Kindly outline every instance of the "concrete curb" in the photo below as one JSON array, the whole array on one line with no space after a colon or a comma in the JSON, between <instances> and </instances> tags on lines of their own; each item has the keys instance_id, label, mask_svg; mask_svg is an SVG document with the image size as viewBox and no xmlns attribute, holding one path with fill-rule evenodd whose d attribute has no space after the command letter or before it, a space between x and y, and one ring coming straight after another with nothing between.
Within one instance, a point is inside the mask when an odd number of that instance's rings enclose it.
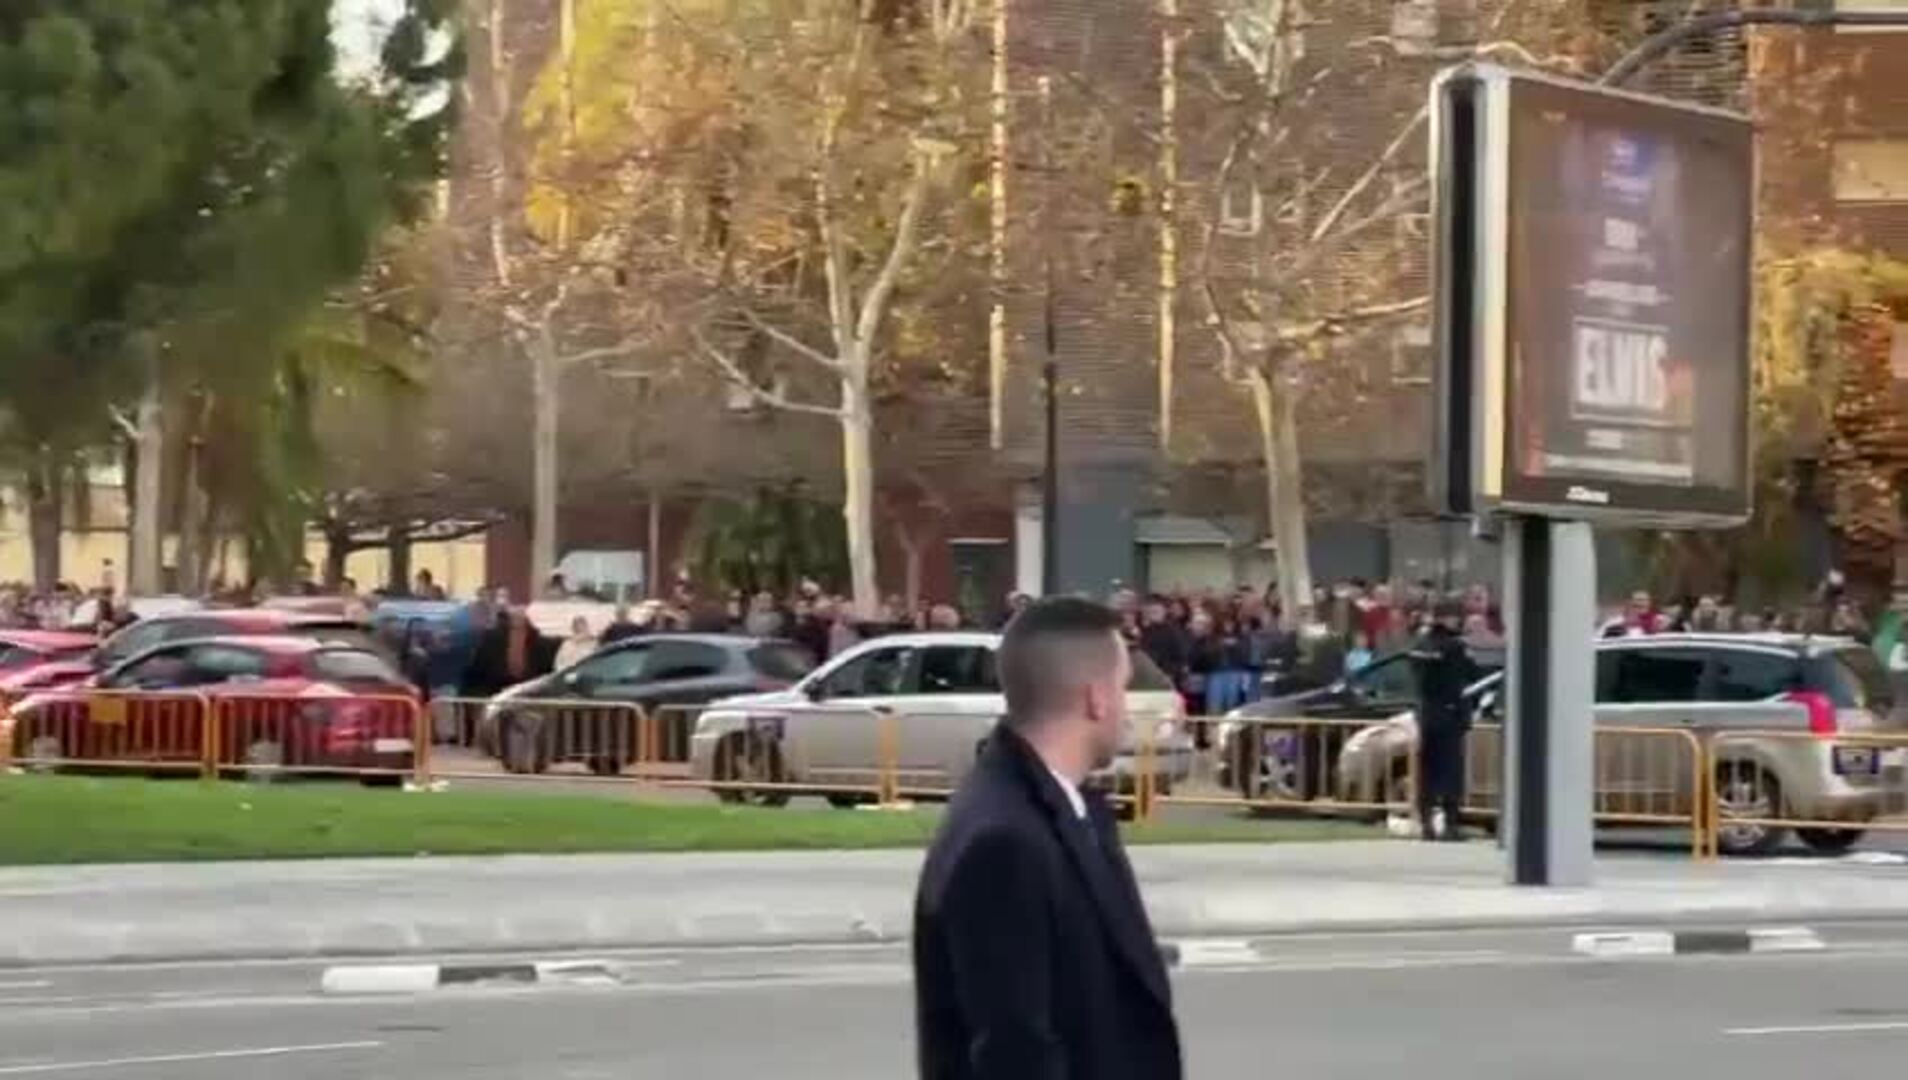
<instances>
[{"instance_id":1,"label":"concrete curb","mask_svg":"<svg viewBox=\"0 0 1908 1080\"><path fill-rule=\"evenodd\" d=\"M1723 930L1592 932L1576 934L1572 940L1572 951L1580 955L1609 959L1706 954L1731 954L1822 951L1827 946L1815 930L1801 926Z\"/></svg>"},{"instance_id":2,"label":"concrete curb","mask_svg":"<svg viewBox=\"0 0 1908 1080\"><path fill-rule=\"evenodd\" d=\"M490 963L336 966L325 969L319 986L324 994L360 996L421 993L446 987L491 984L527 985L548 984L588 985L615 982L614 970L606 960L567 960L515 963Z\"/></svg>"}]
</instances>

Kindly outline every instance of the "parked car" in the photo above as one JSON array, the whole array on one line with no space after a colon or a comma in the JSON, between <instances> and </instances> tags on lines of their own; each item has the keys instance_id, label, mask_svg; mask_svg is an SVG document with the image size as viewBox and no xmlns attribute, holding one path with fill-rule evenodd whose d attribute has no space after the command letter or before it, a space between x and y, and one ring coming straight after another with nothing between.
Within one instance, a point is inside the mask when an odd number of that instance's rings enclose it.
<instances>
[{"instance_id":1,"label":"parked car","mask_svg":"<svg viewBox=\"0 0 1908 1080\"><path fill-rule=\"evenodd\" d=\"M0 630L0 701L13 699L31 691L82 680L92 671L90 657L98 642L94 634L62 631Z\"/></svg>"},{"instance_id":2,"label":"parked car","mask_svg":"<svg viewBox=\"0 0 1908 1080\"><path fill-rule=\"evenodd\" d=\"M1382 721L1417 706L1419 695L1416 667L1406 651L1383 656L1364 668L1325 687L1265 699L1232 711L1218 726L1219 782L1254 798L1312 801L1337 789L1336 766L1345 743L1361 726L1347 721ZM1471 656L1482 672L1502 671L1505 659L1504 648L1472 646ZM1266 723L1281 719L1321 721L1316 725Z\"/></svg>"},{"instance_id":3,"label":"parked car","mask_svg":"<svg viewBox=\"0 0 1908 1080\"><path fill-rule=\"evenodd\" d=\"M732 783L773 783L859 789L876 786L883 756L877 714L897 716L899 779L902 789L948 793L963 779L1005 708L996 670L998 634L946 632L884 636L848 650L786 692L726 700L701 714L692 739L692 771L699 779ZM1134 732L1149 731L1155 751L1154 781L1165 792L1190 774L1193 745L1184 730L1184 703L1163 672L1135 650L1127 700ZM1131 736L1129 746L1096 782L1130 791L1138 774L1139 739ZM723 799L781 806L788 801L788 790L732 788L721 791ZM831 802L845 806L866 800L858 791L845 790L828 795Z\"/></svg>"},{"instance_id":4,"label":"parked car","mask_svg":"<svg viewBox=\"0 0 1908 1080\"><path fill-rule=\"evenodd\" d=\"M136 619L146 619L177 615L205 609L205 603L197 598L175 595L134 596L118 600L114 608L121 613L129 612ZM73 609L67 621L67 628L80 632L93 633L99 622L101 603L98 597L89 596L81 600Z\"/></svg>"},{"instance_id":5,"label":"parked car","mask_svg":"<svg viewBox=\"0 0 1908 1080\"><path fill-rule=\"evenodd\" d=\"M1720 848L1727 853L1764 853L1782 844L1787 830L1768 826L1728 824L1731 817L1861 823L1897 809L1907 778L1903 749L1835 743L1836 734L1908 735L1908 706L1895 698L1883 668L1869 649L1847 639L1771 634L1767 635L1662 635L1597 642L1595 723L1601 727L1685 730L1708 738L1746 733L1717 741L1716 777L1722 819ZM1615 812L1642 805L1685 816L1696 796L1691 770L1661 767L1661 738L1615 734L1598 739L1596 774L1600 804ZM1341 799L1361 801L1380 799L1375 784L1396 783L1417 743L1416 713L1406 713L1360 733L1344 746L1338 769ZM1479 800L1495 806L1502 772L1498 739L1472 737L1469 752ZM1862 829L1802 828L1796 832L1811 849L1842 852L1860 840ZM1502 718L1501 674L1475 684L1468 693L1486 722ZM1816 738L1757 737L1756 733L1812 733Z\"/></svg>"},{"instance_id":6,"label":"parked car","mask_svg":"<svg viewBox=\"0 0 1908 1080\"><path fill-rule=\"evenodd\" d=\"M83 655L91 651L97 644L95 635L72 632L24 630L0 630L0 672L11 672L53 661Z\"/></svg>"},{"instance_id":7,"label":"parked car","mask_svg":"<svg viewBox=\"0 0 1908 1080\"><path fill-rule=\"evenodd\" d=\"M478 748L498 758L512 772L536 774L561 761L582 761L600 775L615 775L633 760L637 749L633 735L613 725L619 712L557 705L560 701L634 706L647 711L701 705L741 694L782 691L811 672L815 663L806 650L788 641L738 636L671 634L632 638L602 649L568 668L503 691L486 708L477 728ZM662 747L687 747L691 717L687 711L663 712Z\"/></svg>"},{"instance_id":8,"label":"parked car","mask_svg":"<svg viewBox=\"0 0 1908 1080\"><path fill-rule=\"evenodd\" d=\"M202 638L159 645L75 686L29 696L14 708L14 756L30 766L34 759L161 763L203 760L205 729L197 708L183 692L204 696L216 711L220 762L239 766L404 769L412 768L415 698L409 686L380 652L308 637L262 634ZM120 695L131 693L162 695L177 692L178 697L145 699L149 705ZM131 721L133 709L154 709L152 715Z\"/></svg>"},{"instance_id":9,"label":"parked car","mask_svg":"<svg viewBox=\"0 0 1908 1080\"><path fill-rule=\"evenodd\" d=\"M242 609L205 609L144 618L120 630L102 643L92 659L94 672L105 672L161 644L215 637L262 635L296 636L375 650L376 643L370 628L360 621L270 608Z\"/></svg>"}]
</instances>

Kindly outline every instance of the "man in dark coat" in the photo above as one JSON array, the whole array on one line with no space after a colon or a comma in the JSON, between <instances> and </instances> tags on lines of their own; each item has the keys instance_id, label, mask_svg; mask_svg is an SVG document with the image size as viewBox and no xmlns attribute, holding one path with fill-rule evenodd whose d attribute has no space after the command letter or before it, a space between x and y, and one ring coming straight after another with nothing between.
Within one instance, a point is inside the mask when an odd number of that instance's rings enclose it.
<instances>
[{"instance_id":1,"label":"man in dark coat","mask_svg":"<svg viewBox=\"0 0 1908 1080\"><path fill-rule=\"evenodd\" d=\"M1090 601L1066 598L1039 601L1009 623L998 662L1008 711L952 802L927 857L917 896L913 943L920 1075L926 1080L1180 1080L1181 1055L1168 978L1112 815L1103 798L1081 791L1089 775L1111 763L1123 744L1127 723L1124 690L1131 666L1113 611Z\"/></svg>"},{"instance_id":2,"label":"man in dark coat","mask_svg":"<svg viewBox=\"0 0 1908 1080\"><path fill-rule=\"evenodd\" d=\"M1465 689L1479 677L1479 669L1469 653L1461 632L1463 609L1454 603L1439 604L1434 622L1412 648L1411 659L1416 666L1420 699L1418 713L1419 734L1418 799L1422 836L1428 840L1461 840L1461 808L1464 797L1466 755L1465 744L1471 720L1462 697Z\"/></svg>"}]
</instances>

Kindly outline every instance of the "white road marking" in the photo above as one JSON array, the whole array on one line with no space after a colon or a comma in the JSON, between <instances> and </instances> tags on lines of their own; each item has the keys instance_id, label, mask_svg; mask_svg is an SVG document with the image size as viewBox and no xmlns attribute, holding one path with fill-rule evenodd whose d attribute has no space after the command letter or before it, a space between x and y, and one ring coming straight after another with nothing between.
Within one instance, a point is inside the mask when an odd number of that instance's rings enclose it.
<instances>
[{"instance_id":1,"label":"white road marking","mask_svg":"<svg viewBox=\"0 0 1908 1080\"><path fill-rule=\"evenodd\" d=\"M1832 1034L1866 1033L1895 1031L1908 1031L1908 1021L1782 1026L1724 1029L1726 1035L1748 1037L1786 1035Z\"/></svg>"},{"instance_id":2,"label":"white road marking","mask_svg":"<svg viewBox=\"0 0 1908 1080\"><path fill-rule=\"evenodd\" d=\"M50 980L32 980L34 981L0 982L0 990L17 990L50 988L53 984Z\"/></svg>"},{"instance_id":3,"label":"white road marking","mask_svg":"<svg viewBox=\"0 0 1908 1080\"><path fill-rule=\"evenodd\" d=\"M436 964L336 967L326 970L321 977L321 989L323 993L344 995L415 994L437 989L440 983L440 966Z\"/></svg>"},{"instance_id":4,"label":"white road marking","mask_svg":"<svg viewBox=\"0 0 1908 1080\"><path fill-rule=\"evenodd\" d=\"M1174 942L1178 950L1179 966L1185 968L1216 966L1236 966L1258 964L1262 958L1249 939L1188 939Z\"/></svg>"},{"instance_id":5,"label":"white road marking","mask_svg":"<svg viewBox=\"0 0 1908 1080\"><path fill-rule=\"evenodd\" d=\"M300 1054L330 1053L378 1048L384 1045L381 1041L358 1041L337 1043L234 1049L207 1052L61 1062L43 1062L0 1066L0 1076L55 1073L95 1069L204 1061L281 1057Z\"/></svg>"},{"instance_id":6,"label":"white road marking","mask_svg":"<svg viewBox=\"0 0 1908 1080\"><path fill-rule=\"evenodd\" d=\"M1800 952L1823 951L1827 945L1814 929L1803 927L1772 927L1768 928L1753 928L1748 931L1752 952L1764 953L1775 952Z\"/></svg>"}]
</instances>

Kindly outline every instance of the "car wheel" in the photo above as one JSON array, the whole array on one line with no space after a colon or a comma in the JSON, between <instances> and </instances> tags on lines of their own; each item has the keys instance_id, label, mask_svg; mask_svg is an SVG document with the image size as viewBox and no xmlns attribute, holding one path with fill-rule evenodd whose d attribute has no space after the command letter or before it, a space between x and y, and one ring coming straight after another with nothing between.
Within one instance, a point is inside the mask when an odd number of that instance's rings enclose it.
<instances>
[{"instance_id":1,"label":"car wheel","mask_svg":"<svg viewBox=\"0 0 1908 1080\"><path fill-rule=\"evenodd\" d=\"M784 782L785 777L779 748L773 743L750 739L739 733L726 737L717 750L715 773L716 780L725 784L746 785L751 783L772 784ZM717 790L718 798L725 803L778 807L787 805L791 794L784 790L759 790L737 785Z\"/></svg>"},{"instance_id":2,"label":"car wheel","mask_svg":"<svg viewBox=\"0 0 1908 1080\"><path fill-rule=\"evenodd\" d=\"M285 774L279 770L284 766L286 758L283 744L275 740L259 739L249 744L244 753L243 762L247 767L241 775L249 783L272 783L283 779Z\"/></svg>"},{"instance_id":3,"label":"car wheel","mask_svg":"<svg viewBox=\"0 0 1908 1080\"><path fill-rule=\"evenodd\" d=\"M621 775L625 763L616 756L598 755L589 759L588 766L591 773L601 777L613 777Z\"/></svg>"},{"instance_id":4,"label":"car wheel","mask_svg":"<svg viewBox=\"0 0 1908 1080\"><path fill-rule=\"evenodd\" d=\"M1264 749L1259 751L1259 767L1252 783L1255 800L1303 801L1305 797L1305 750L1299 744L1297 733L1282 733L1266 740Z\"/></svg>"},{"instance_id":5,"label":"car wheel","mask_svg":"<svg viewBox=\"0 0 1908 1080\"><path fill-rule=\"evenodd\" d=\"M1865 830L1854 828L1836 829L1805 828L1797 830L1797 835L1810 850L1819 854L1836 855L1848 852L1865 836Z\"/></svg>"},{"instance_id":6,"label":"car wheel","mask_svg":"<svg viewBox=\"0 0 1908 1080\"><path fill-rule=\"evenodd\" d=\"M871 801L867 796L854 794L840 793L831 793L825 797L829 805L837 809L854 809L867 804Z\"/></svg>"},{"instance_id":7,"label":"car wheel","mask_svg":"<svg viewBox=\"0 0 1908 1080\"><path fill-rule=\"evenodd\" d=\"M50 774L58 769L54 763L65 757L62 741L55 735L42 734L30 739L26 745L22 767L26 772L38 774Z\"/></svg>"},{"instance_id":8,"label":"car wheel","mask_svg":"<svg viewBox=\"0 0 1908 1080\"><path fill-rule=\"evenodd\" d=\"M548 762L542 748L541 727L532 717L510 714L500 720L500 759L507 772L523 775L540 774L547 769Z\"/></svg>"},{"instance_id":9,"label":"car wheel","mask_svg":"<svg viewBox=\"0 0 1908 1080\"><path fill-rule=\"evenodd\" d=\"M1784 829L1765 825L1733 824L1731 818L1771 819L1779 815L1781 804L1779 784L1767 770L1749 762L1726 762L1719 765L1716 779L1718 796L1717 844L1720 853L1730 855L1763 855L1780 846L1784 838Z\"/></svg>"}]
</instances>

